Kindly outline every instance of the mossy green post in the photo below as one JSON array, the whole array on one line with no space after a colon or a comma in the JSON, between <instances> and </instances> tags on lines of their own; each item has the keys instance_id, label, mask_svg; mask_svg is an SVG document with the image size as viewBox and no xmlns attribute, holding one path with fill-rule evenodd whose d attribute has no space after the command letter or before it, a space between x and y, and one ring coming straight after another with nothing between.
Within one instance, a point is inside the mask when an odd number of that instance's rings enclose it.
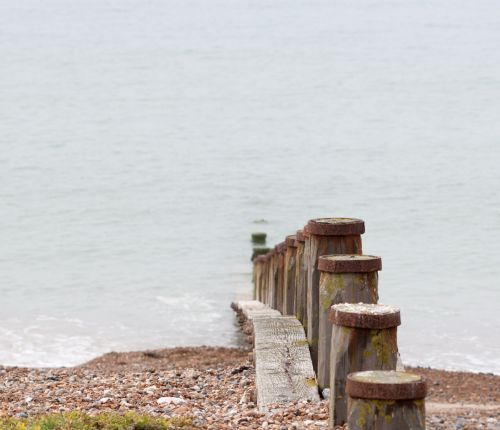
<instances>
[{"instance_id":1,"label":"mossy green post","mask_svg":"<svg viewBox=\"0 0 500 430\"><path fill-rule=\"evenodd\" d=\"M319 257L318 267L320 271L319 302L318 357L317 378L320 389L328 388L330 381L330 359L332 324L329 319L329 313L332 305L342 303L378 303L378 272L381 268L381 257L361 255L333 255Z\"/></svg>"},{"instance_id":2,"label":"mossy green post","mask_svg":"<svg viewBox=\"0 0 500 430\"><path fill-rule=\"evenodd\" d=\"M318 261L320 256L334 254L362 254L362 246L361 235L365 230L364 221L352 218L320 218L311 220L305 225L305 230L309 237L307 245L307 337L309 342L314 369L317 370L318 360L319 314L319 290L320 272L318 268Z\"/></svg>"},{"instance_id":3,"label":"mossy green post","mask_svg":"<svg viewBox=\"0 0 500 430\"><path fill-rule=\"evenodd\" d=\"M426 385L424 380L418 375L403 372L383 371L375 372L361 372L350 374L347 383L348 405L348 429L353 430L425 430L425 405Z\"/></svg>"},{"instance_id":4,"label":"mossy green post","mask_svg":"<svg viewBox=\"0 0 500 430\"><path fill-rule=\"evenodd\" d=\"M251 234L252 243L257 244L266 244L266 242L267 234L263 232L255 232Z\"/></svg>"},{"instance_id":5,"label":"mossy green post","mask_svg":"<svg viewBox=\"0 0 500 430\"><path fill-rule=\"evenodd\" d=\"M330 314L330 321L334 324L331 339L330 374L330 400L329 423L331 427L343 425L347 420L347 407L346 384L347 378L350 373L366 370L395 370L398 358L397 335L397 327L400 323L400 316L399 309L379 304L344 304L333 305Z\"/></svg>"}]
</instances>

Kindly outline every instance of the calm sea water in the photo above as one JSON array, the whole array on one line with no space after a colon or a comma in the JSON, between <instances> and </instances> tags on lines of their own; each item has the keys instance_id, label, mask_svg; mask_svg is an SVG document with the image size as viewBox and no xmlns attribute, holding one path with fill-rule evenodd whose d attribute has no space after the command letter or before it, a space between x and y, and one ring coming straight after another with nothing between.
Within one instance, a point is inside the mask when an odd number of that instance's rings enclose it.
<instances>
[{"instance_id":1,"label":"calm sea water","mask_svg":"<svg viewBox=\"0 0 500 430\"><path fill-rule=\"evenodd\" d=\"M198 344L237 345L238 337L229 302L250 295L250 232L266 230L273 244L302 226L310 217L351 216L365 219L364 252L383 256L384 267L380 277L381 302L401 306L400 348L405 363L500 373L500 190L500 3L495 0L328 1L266 0L0 0L0 364L39 366L74 365L110 350L128 350Z\"/></svg>"}]
</instances>

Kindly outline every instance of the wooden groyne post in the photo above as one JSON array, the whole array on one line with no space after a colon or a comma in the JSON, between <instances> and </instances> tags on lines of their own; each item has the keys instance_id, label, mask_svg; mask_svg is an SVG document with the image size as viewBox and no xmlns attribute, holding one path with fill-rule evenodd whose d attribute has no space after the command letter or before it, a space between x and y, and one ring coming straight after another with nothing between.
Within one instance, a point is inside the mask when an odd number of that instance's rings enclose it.
<instances>
[{"instance_id":1,"label":"wooden groyne post","mask_svg":"<svg viewBox=\"0 0 500 430\"><path fill-rule=\"evenodd\" d=\"M389 371L366 371L349 374L346 389L348 396L348 429L353 430L425 430L425 398L427 390L426 383L421 376L405 372Z\"/></svg>"},{"instance_id":2,"label":"wooden groyne post","mask_svg":"<svg viewBox=\"0 0 500 430\"><path fill-rule=\"evenodd\" d=\"M338 304L332 306L330 316L333 327L331 342L330 387L330 427L344 424L347 419L347 401L345 389L348 374L355 372L369 370L395 370L398 358L397 335L397 328L400 324L400 311L396 308L379 304Z\"/></svg>"},{"instance_id":3,"label":"wooden groyne post","mask_svg":"<svg viewBox=\"0 0 500 430\"><path fill-rule=\"evenodd\" d=\"M365 255L329 255L319 257L318 268L321 273L319 289L319 320L318 343L318 364L317 368L318 384L321 390L330 386L330 358L332 325L329 318L330 309L333 304L346 303L378 303L378 272L382 266L381 257Z\"/></svg>"},{"instance_id":4,"label":"wooden groyne post","mask_svg":"<svg viewBox=\"0 0 500 430\"><path fill-rule=\"evenodd\" d=\"M262 281L264 270L264 256L259 256L253 259L253 286L254 284L253 296L254 300L261 300L261 295Z\"/></svg>"},{"instance_id":5,"label":"wooden groyne post","mask_svg":"<svg viewBox=\"0 0 500 430\"><path fill-rule=\"evenodd\" d=\"M291 235L286 237L285 243L286 247L284 255L284 292L283 315L295 315L296 277L296 266L297 244L295 235Z\"/></svg>"},{"instance_id":6,"label":"wooden groyne post","mask_svg":"<svg viewBox=\"0 0 500 430\"><path fill-rule=\"evenodd\" d=\"M277 262L276 285L276 304L275 308L284 315L284 311L283 307L284 305L285 275L284 267L285 265L285 253L287 247L285 241L284 241L275 246L275 252L277 256Z\"/></svg>"},{"instance_id":7,"label":"wooden groyne post","mask_svg":"<svg viewBox=\"0 0 500 430\"><path fill-rule=\"evenodd\" d=\"M307 263L307 336L311 352L312 359L315 370L317 370L319 325L319 290L320 272L318 268L319 257L323 255L338 254L362 254L362 245L361 236L365 231L364 221L352 218L321 218L310 220L305 227L305 230L309 236L306 243Z\"/></svg>"},{"instance_id":8,"label":"wooden groyne post","mask_svg":"<svg viewBox=\"0 0 500 430\"><path fill-rule=\"evenodd\" d=\"M307 258L305 251L306 233L299 229L296 234L296 263L295 298L295 314L297 318L302 324L307 334Z\"/></svg>"}]
</instances>

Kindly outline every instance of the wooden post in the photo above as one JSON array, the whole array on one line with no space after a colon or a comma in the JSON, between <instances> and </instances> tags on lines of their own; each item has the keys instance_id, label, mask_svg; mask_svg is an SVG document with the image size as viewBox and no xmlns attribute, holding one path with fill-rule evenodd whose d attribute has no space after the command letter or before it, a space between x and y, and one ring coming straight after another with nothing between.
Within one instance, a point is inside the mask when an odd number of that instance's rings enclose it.
<instances>
[{"instance_id":1,"label":"wooden post","mask_svg":"<svg viewBox=\"0 0 500 430\"><path fill-rule=\"evenodd\" d=\"M343 255L323 256L319 257L318 268L321 273L319 291L319 319L318 342L318 366L317 370L318 384L321 390L330 386L330 356L332 325L329 319L329 312L332 305L342 303L378 303L378 272L382 266L380 257L364 255L354 255Z\"/></svg>"},{"instance_id":2,"label":"wooden post","mask_svg":"<svg viewBox=\"0 0 500 430\"><path fill-rule=\"evenodd\" d=\"M302 324L307 334L307 273L305 247L306 238L307 234L302 231L304 230L298 230L296 236L297 251L296 252L296 291L295 304L296 302L295 310L295 314L297 318Z\"/></svg>"},{"instance_id":3,"label":"wooden post","mask_svg":"<svg viewBox=\"0 0 500 430\"><path fill-rule=\"evenodd\" d=\"M297 251L296 236L294 235L286 236L285 245L286 243L286 248L284 256L284 294L283 315L295 315L295 292L296 284L295 286L296 256Z\"/></svg>"},{"instance_id":4,"label":"wooden post","mask_svg":"<svg viewBox=\"0 0 500 430\"><path fill-rule=\"evenodd\" d=\"M253 261L253 282L254 286L253 299L256 300L261 301L261 292L263 276L264 266L265 257L262 255L257 257Z\"/></svg>"},{"instance_id":5,"label":"wooden post","mask_svg":"<svg viewBox=\"0 0 500 430\"><path fill-rule=\"evenodd\" d=\"M269 282L270 262L272 254L269 252L263 256L262 255L263 261L262 279L261 284L260 301L265 304L268 304L268 300L269 294L268 295L269 287Z\"/></svg>"},{"instance_id":6,"label":"wooden post","mask_svg":"<svg viewBox=\"0 0 500 430\"><path fill-rule=\"evenodd\" d=\"M347 419L347 400L345 390L347 375L353 372L368 370L395 370L398 356L397 339L397 327L400 323L400 314L399 309L385 305L375 304L344 304L332 305L330 316L331 321L334 325L331 340L330 391L330 427L344 424Z\"/></svg>"},{"instance_id":7,"label":"wooden post","mask_svg":"<svg viewBox=\"0 0 500 430\"><path fill-rule=\"evenodd\" d=\"M277 259L276 252L273 250L268 253L268 273L267 294L267 298L266 303L273 309L275 309L275 303L276 283Z\"/></svg>"},{"instance_id":8,"label":"wooden post","mask_svg":"<svg viewBox=\"0 0 500 430\"><path fill-rule=\"evenodd\" d=\"M348 429L353 430L425 430L425 398L427 390L425 379L418 375L404 372L388 371L367 371L349 374L346 388L348 395Z\"/></svg>"},{"instance_id":9,"label":"wooden post","mask_svg":"<svg viewBox=\"0 0 500 430\"><path fill-rule=\"evenodd\" d=\"M308 256L307 265L307 336L311 352L312 359L315 370L317 370L319 323L319 284L320 272L317 266L319 257L323 255L336 254L362 254L362 248L361 235L365 230L364 221L358 219L346 218L322 218L310 220L305 227L305 231L310 235L307 244L306 242Z\"/></svg>"},{"instance_id":10,"label":"wooden post","mask_svg":"<svg viewBox=\"0 0 500 430\"><path fill-rule=\"evenodd\" d=\"M284 265L286 246L286 242L282 242L275 246L275 251L277 255L277 263L276 286L276 305L275 309L284 314L284 308L283 310L284 300Z\"/></svg>"}]
</instances>

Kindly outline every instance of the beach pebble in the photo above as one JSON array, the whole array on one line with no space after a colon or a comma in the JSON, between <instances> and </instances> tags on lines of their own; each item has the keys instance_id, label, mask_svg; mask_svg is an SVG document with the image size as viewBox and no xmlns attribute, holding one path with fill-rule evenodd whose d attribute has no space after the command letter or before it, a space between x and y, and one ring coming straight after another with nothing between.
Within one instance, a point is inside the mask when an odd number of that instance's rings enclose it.
<instances>
[{"instance_id":1,"label":"beach pebble","mask_svg":"<svg viewBox=\"0 0 500 430\"><path fill-rule=\"evenodd\" d=\"M162 398L157 399L157 404L162 405L166 404L167 405L172 404L177 405L181 405L187 403L186 400L183 399L178 397L160 397Z\"/></svg>"}]
</instances>

